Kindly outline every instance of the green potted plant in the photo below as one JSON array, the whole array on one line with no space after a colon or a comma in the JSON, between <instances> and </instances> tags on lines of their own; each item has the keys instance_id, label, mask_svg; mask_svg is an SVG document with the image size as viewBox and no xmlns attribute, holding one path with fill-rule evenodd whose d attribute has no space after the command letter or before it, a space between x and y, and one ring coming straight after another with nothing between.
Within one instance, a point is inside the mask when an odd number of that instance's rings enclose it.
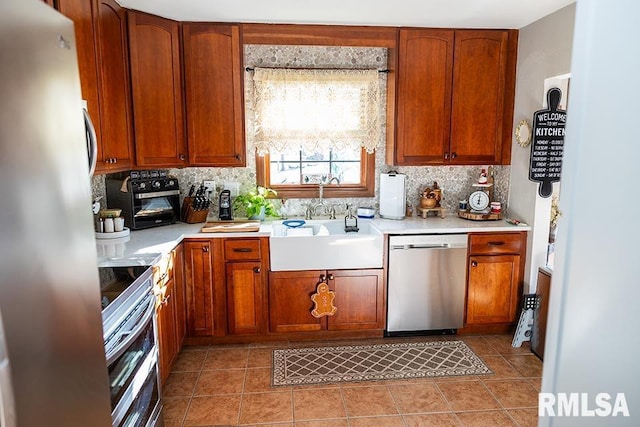
<instances>
[{"instance_id":1,"label":"green potted plant","mask_svg":"<svg viewBox=\"0 0 640 427\"><path fill-rule=\"evenodd\" d=\"M277 192L273 189L257 186L256 190L252 190L238 195L235 199L233 203L235 209L243 208L249 219L255 219L264 220L266 216L276 217L277 215L275 207L268 197L270 195L276 196Z\"/></svg>"}]
</instances>

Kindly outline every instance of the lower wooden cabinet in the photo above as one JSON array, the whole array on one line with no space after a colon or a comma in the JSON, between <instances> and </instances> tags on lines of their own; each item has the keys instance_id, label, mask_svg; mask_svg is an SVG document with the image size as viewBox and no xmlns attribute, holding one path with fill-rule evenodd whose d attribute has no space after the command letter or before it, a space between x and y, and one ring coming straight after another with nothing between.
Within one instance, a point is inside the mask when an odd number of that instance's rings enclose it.
<instances>
[{"instance_id":1,"label":"lower wooden cabinet","mask_svg":"<svg viewBox=\"0 0 640 427\"><path fill-rule=\"evenodd\" d=\"M493 233L471 234L469 238L468 277L466 317L465 327L469 328L486 326L511 325L515 322L519 311L519 303L521 299L525 254L526 236L525 231L515 233Z\"/></svg>"},{"instance_id":2,"label":"lower wooden cabinet","mask_svg":"<svg viewBox=\"0 0 640 427\"><path fill-rule=\"evenodd\" d=\"M266 319L265 294L268 265L268 237L258 238L222 238L186 240L183 244L185 249L185 278L187 294L187 333L189 337L221 337L227 335L238 335L261 334L266 331Z\"/></svg>"},{"instance_id":3,"label":"lower wooden cabinet","mask_svg":"<svg viewBox=\"0 0 640 427\"><path fill-rule=\"evenodd\" d=\"M249 334L260 334L265 332L266 328L265 304L264 297L266 287L268 263L268 239L247 238L249 239L225 239L224 244L226 279L227 305L226 309L227 317L227 330L230 335Z\"/></svg>"},{"instance_id":4,"label":"lower wooden cabinet","mask_svg":"<svg viewBox=\"0 0 640 427\"><path fill-rule=\"evenodd\" d=\"M187 310L186 322L187 326L187 335L191 337L206 336L221 336L225 335L224 312L226 304L224 300L225 291L218 286L214 288L214 240L186 240L184 242L186 302Z\"/></svg>"},{"instance_id":5,"label":"lower wooden cabinet","mask_svg":"<svg viewBox=\"0 0 640 427\"><path fill-rule=\"evenodd\" d=\"M156 308L158 335L159 361L161 380L164 383L168 377L172 366L176 359L182 346L185 335L185 319L183 267L183 247L179 246L154 267L154 291L157 297Z\"/></svg>"},{"instance_id":6,"label":"lower wooden cabinet","mask_svg":"<svg viewBox=\"0 0 640 427\"><path fill-rule=\"evenodd\" d=\"M385 324L385 312L384 289L382 270L373 269L369 270L302 271L298 272L270 272L269 277L269 332L308 332L328 330L342 331L349 330L383 329ZM316 291L317 286L323 275L328 278L329 289L336 293L333 303L337 310L333 316L325 316L318 319L311 314L314 304L311 297Z\"/></svg>"}]
</instances>

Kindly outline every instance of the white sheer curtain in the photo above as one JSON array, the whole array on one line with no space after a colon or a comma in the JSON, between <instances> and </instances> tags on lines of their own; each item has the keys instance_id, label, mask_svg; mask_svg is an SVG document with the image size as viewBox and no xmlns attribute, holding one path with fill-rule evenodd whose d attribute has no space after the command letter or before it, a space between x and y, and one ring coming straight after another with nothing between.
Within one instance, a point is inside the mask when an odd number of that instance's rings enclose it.
<instances>
[{"instance_id":1,"label":"white sheer curtain","mask_svg":"<svg viewBox=\"0 0 640 427\"><path fill-rule=\"evenodd\" d=\"M278 152L294 148L299 148L308 151L332 149L336 150L351 149L362 147L370 154L374 151L379 140L380 126L379 119L380 103L379 74L377 70L272 69L264 68L255 68L253 79L254 84L255 142L257 150L260 155L274 151Z\"/></svg>"}]
</instances>

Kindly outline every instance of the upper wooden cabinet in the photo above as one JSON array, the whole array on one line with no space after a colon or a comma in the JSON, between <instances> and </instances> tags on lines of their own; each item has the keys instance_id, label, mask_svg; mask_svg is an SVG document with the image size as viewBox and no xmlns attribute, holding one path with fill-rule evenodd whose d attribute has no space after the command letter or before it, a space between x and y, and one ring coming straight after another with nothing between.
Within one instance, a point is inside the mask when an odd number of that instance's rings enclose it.
<instances>
[{"instance_id":1,"label":"upper wooden cabinet","mask_svg":"<svg viewBox=\"0 0 640 427\"><path fill-rule=\"evenodd\" d=\"M242 52L239 26L204 23L185 23L183 29L185 97L187 123L188 163L192 166L245 166L244 118Z\"/></svg>"},{"instance_id":2,"label":"upper wooden cabinet","mask_svg":"<svg viewBox=\"0 0 640 427\"><path fill-rule=\"evenodd\" d=\"M112 0L58 0L54 3L59 11L74 22L82 95L87 102L87 108L95 127L98 145L96 173L129 170L134 164L133 159L134 152L132 133L127 31L125 10Z\"/></svg>"},{"instance_id":3,"label":"upper wooden cabinet","mask_svg":"<svg viewBox=\"0 0 640 427\"><path fill-rule=\"evenodd\" d=\"M99 95L99 72L96 53L96 36L94 28L94 9L91 1L81 0L57 0L57 10L74 22L78 63L82 96L87 103L87 109L92 119L98 142L99 149L98 156L102 160L102 134L100 118ZM97 172L103 168L105 162L101 161L97 166Z\"/></svg>"},{"instance_id":4,"label":"upper wooden cabinet","mask_svg":"<svg viewBox=\"0 0 640 427\"><path fill-rule=\"evenodd\" d=\"M97 171L103 171L130 170L134 164L134 153L131 114L130 83L127 34L126 11L113 0L95 0L94 5L94 13L96 37L96 47L99 69L99 90L100 124L101 136L99 140Z\"/></svg>"},{"instance_id":5,"label":"upper wooden cabinet","mask_svg":"<svg viewBox=\"0 0 640 427\"><path fill-rule=\"evenodd\" d=\"M450 30L428 29L399 29L395 141L391 137L387 149L387 163L399 165L482 164L506 164L510 162L514 88L517 41L517 30Z\"/></svg>"},{"instance_id":6,"label":"upper wooden cabinet","mask_svg":"<svg viewBox=\"0 0 640 427\"><path fill-rule=\"evenodd\" d=\"M136 165L142 167L184 167L187 162L187 150L184 132L180 56L180 28L178 22L138 12L128 12L128 17L134 128L135 136Z\"/></svg>"},{"instance_id":7,"label":"upper wooden cabinet","mask_svg":"<svg viewBox=\"0 0 640 427\"><path fill-rule=\"evenodd\" d=\"M473 30L456 30L455 35L455 43L451 127L451 138L450 157L451 163L464 164L510 164L511 142L515 80L515 64L517 33L513 31Z\"/></svg>"},{"instance_id":8,"label":"upper wooden cabinet","mask_svg":"<svg viewBox=\"0 0 640 427\"><path fill-rule=\"evenodd\" d=\"M396 147L387 151L387 156L393 156L390 163L406 165L439 164L443 162L443 155L449 151L454 38L454 32L450 30L403 29L399 30L399 55L397 91Z\"/></svg>"}]
</instances>

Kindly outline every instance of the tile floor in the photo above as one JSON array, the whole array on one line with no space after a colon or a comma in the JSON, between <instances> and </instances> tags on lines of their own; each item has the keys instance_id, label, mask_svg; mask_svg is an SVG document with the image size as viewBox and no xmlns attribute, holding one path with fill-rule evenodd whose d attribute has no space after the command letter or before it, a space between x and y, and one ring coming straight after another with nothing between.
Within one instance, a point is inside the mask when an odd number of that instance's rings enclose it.
<instances>
[{"instance_id":1,"label":"tile floor","mask_svg":"<svg viewBox=\"0 0 640 427\"><path fill-rule=\"evenodd\" d=\"M284 342L230 346L184 347L164 387L165 423L166 427L199 426L233 426L238 425L330 427L395 426L537 426L537 394L540 388L542 364L530 351L527 342L520 348L511 348L511 335L492 335L487 336L472 336L377 339L362 341L348 341L349 344L423 340L462 339L494 371L494 375L349 383L325 385L272 388L270 384L271 350L277 348L343 344L347 341L304 342L300 343Z\"/></svg>"}]
</instances>

